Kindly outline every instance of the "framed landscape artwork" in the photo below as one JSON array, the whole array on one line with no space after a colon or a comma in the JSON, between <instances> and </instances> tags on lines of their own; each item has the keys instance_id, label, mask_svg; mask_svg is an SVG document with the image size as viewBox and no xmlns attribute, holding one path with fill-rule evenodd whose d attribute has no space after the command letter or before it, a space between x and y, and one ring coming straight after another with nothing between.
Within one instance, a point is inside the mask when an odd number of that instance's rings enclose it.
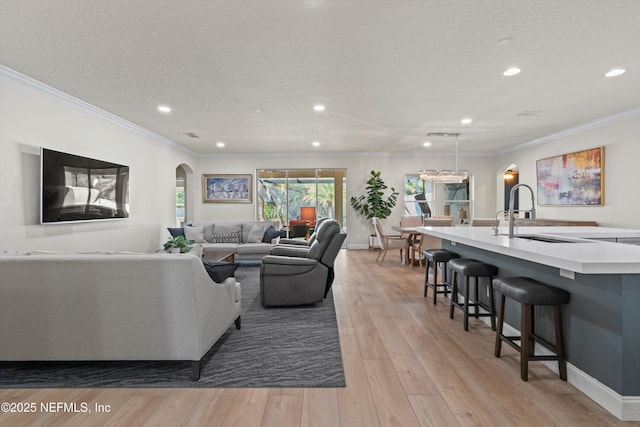
<instances>
[{"instance_id":1,"label":"framed landscape artwork","mask_svg":"<svg viewBox=\"0 0 640 427\"><path fill-rule=\"evenodd\" d=\"M537 201L539 205L593 206L604 206L604 146L591 149L565 154L536 161L537 173Z\"/></svg>"},{"instance_id":2,"label":"framed landscape artwork","mask_svg":"<svg viewBox=\"0 0 640 427\"><path fill-rule=\"evenodd\" d=\"M203 203L251 203L252 199L252 174L203 174L202 181Z\"/></svg>"}]
</instances>

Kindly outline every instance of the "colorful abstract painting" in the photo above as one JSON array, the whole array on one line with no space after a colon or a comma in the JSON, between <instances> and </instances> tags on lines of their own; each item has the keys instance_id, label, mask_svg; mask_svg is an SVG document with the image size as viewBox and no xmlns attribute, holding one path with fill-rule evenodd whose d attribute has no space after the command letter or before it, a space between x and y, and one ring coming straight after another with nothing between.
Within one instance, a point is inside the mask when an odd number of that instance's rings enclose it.
<instances>
[{"instance_id":1,"label":"colorful abstract painting","mask_svg":"<svg viewBox=\"0 0 640 427\"><path fill-rule=\"evenodd\" d=\"M537 199L538 205L598 206L604 205L604 146L586 150L543 159L537 161Z\"/></svg>"}]
</instances>

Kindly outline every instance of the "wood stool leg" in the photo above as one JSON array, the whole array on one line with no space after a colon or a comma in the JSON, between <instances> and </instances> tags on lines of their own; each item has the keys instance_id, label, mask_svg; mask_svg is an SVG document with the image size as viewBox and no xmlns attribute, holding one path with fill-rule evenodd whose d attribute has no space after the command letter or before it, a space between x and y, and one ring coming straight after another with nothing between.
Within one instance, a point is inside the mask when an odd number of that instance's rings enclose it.
<instances>
[{"instance_id":1,"label":"wood stool leg","mask_svg":"<svg viewBox=\"0 0 640 427\"><path fill-rule=\"evenodd\" d=\"M443 282L441 283L445 283L444 288L444 293L445 297L447 297L449 292L448 277L447 269L448 265L447 262L444 262L442 267L443 273Z\"/></svg>"},{"instance_id":2,"label":"wood stool leg","mask_svg":"<svg viewBox=\"0 0 640 427\"><path fill-rule=\"evenodd\" d=\"M529 355L531 356L535 355L535 339L533 338L535 335L535 306L531 305L530 306L530 336L531 338L529 342L530 343L529 350Z\"/></svg>"},{"instance_id":3,"label":"wood stool leg","mask_svg":"<svg viewBox=\"0 0 640 427\"><path fill-rule=\"evenodd\" d=\"M426 264L425 276L424 287L424 296L426 299L427 295L428 285L429 281L430 261L431 260L427 259Z\"/></svg>"},{"instance_id":4,"label":"wood stool leg","mask_svg":"<svg viewBox=\"0 0 640 427\"><path fill-rule=\"evenodd\" d=\"M481 277L477 276L474 279L475 284L474 291L474 296L476 304L474 307L474 310L475 318L479 319L479 305L477 304L479 301L479 284L480 278Z\"/></svg>"},{"instance_id":5,"label":"wood stool leg","mask_svg":"<svg viewBox=\"0 0 640 427\"><path fill-rule=\"evenodd\" d=\"M464 301L464 330L468 332L468 328L469 306L469 276L465 275L464 278L464 286L463 290L464 294L463 293ZM477 286L477 281L476 284Z\"/></svg>"},{"instance_id":6,"label":"wood stool leg","mask_svg":"<svg viewBox=\"0 0 640 427\"><path fill-rule=\"evenodd\" d=\"M521 359L521 379L524 381L528 381L528 366L531 344L531 306L523 303L521 313L521 343L520 347Z\"/></svg>"},{"instance_id":7,"label":"wood stool leg","mask_svg":"<svg viewBox=\"0 0 640 427\"><path fill-rule=\"evenodd\" d=\"M489 282L487 285L489 292L490 315L491 320L491 324L492 330L496 331L496 322L495 315L496 317L495 303L495 299L492 281L493 283L493 277L489 277Z\"/></svg>"},{"instance_id":8,"label":"wood stool leg","mask_svg":"<svg viewBox=\"0 0 640 427\"><path fill-rule=\"evenodd\" d=\"M558 357L558 363L560 378L565 381L567 380L566 358L564 346L563 330L562 315L562 309L561 305L555 305L554 308L555 325L556 345L556 350Z\"/></svg>"},{"instance_id":9,"label":"wood stool leg","mask_svg":"<svg viewBox=\"0 0 640 427\"><path fill-rule=\"evenodd\" d=\"M438 279L438 264L439 263L434 260L433 265L434 263L434 272L433 281L434 285L433 300L433 304L437 306L437 299Z\"/></svg>"},{"instance_id":10,"label":"wood stool leg","mask_svg":"<svg viewBox=\"0 0 640 427\"><path fill-rule=\"evenodd\" d=\"M459 304L458 296L457 281L457 273L454 269L452 276L452 295L450 303L450 311L449 315L450 319L454 319L454 304Z\"/></svg>"},{"instance_id":11,"label":"wood stool leg","mask_svg":"<svg viewBox=\"0 0 640 427\"><path fill-rule=\"evenodd\" d=\"M498 324L496 332L494 355L499 358L501 354L501 348L503 329L503 325L506 299L505 295L501 294L500 302L501 302L499 310L498 320Z\"/></svg>"}]
</instances>

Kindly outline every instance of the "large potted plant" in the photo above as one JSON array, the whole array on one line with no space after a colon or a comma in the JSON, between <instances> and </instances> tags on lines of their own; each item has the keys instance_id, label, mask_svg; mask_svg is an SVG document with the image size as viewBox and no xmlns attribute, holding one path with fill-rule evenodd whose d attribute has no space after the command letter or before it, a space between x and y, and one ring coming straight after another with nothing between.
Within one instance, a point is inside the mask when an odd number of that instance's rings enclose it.
<instances>
[{"instance_id":1,"label":"large potted plant","mask_svg":"<svg viewBox=\"0 0 640 427\"><path fill-rule=\"evenodd\" d=\"M370 171L371 176L367 182L366 193L357 197L353 196L350 201L352 207L359 213L363 215L368 219L375 217L384 219L391 215L392 208L396 206L397 200L399 193L391 186L391 194L385 197L385 192L388 188L381 176L381 171Z\"/></svg>"},{"instance_id":2,"label":"large potted plant","mask_svg":"<svg viewBox=\"0 0 640 427\"><path fill-rule=\"evenodd\" d=\"M367 182L366 193L357 197L353 196L350 201L352 207L359 213L363 215L368 219L376 217L382 220L391 215L392 209L396 204L399 193L391 186L391 194L385 197L385 192L388 188L381 176L381 172L371 170L371 176ZM371 232L369 244L370 248L376 247L376 235L373 221L371 221ZM383 244L378 241L378 245Z\"/></svg>"}]
</instances>

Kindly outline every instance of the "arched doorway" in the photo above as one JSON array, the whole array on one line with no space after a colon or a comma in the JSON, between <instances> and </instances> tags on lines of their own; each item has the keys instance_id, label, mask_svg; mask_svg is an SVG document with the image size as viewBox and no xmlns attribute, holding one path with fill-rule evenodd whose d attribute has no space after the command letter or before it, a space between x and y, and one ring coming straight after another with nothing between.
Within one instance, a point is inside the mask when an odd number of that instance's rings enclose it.
<instances>
[{"instance_id":1,"label":"arched doorway","mask_svg":"<svg viewBox=\"0 0 640 427\"><path fill-rule=\"evenodd\" d=\"M188 165L182 164L177 166L175 174L176 178L175 216L176 226L181 228L191 217L191 215L193 202L189 196L189 189L193 187L193 171Z\"/></svg>"},{"instance_id":2,"label":"arched doorway","mask_svg":"<svg viewBox=\"0 0 640 427\"><path fill-rule=\"evenodd\" d=\"M504 186L503 209L508 210L509 208L510 196L510 192L513 187L519 183L519 170L516 164L511 164L502 174L502 179ZM519 201L518 192L514 196L514 210L518 211L519 207Z\"/></svg>"}]
</instances>

